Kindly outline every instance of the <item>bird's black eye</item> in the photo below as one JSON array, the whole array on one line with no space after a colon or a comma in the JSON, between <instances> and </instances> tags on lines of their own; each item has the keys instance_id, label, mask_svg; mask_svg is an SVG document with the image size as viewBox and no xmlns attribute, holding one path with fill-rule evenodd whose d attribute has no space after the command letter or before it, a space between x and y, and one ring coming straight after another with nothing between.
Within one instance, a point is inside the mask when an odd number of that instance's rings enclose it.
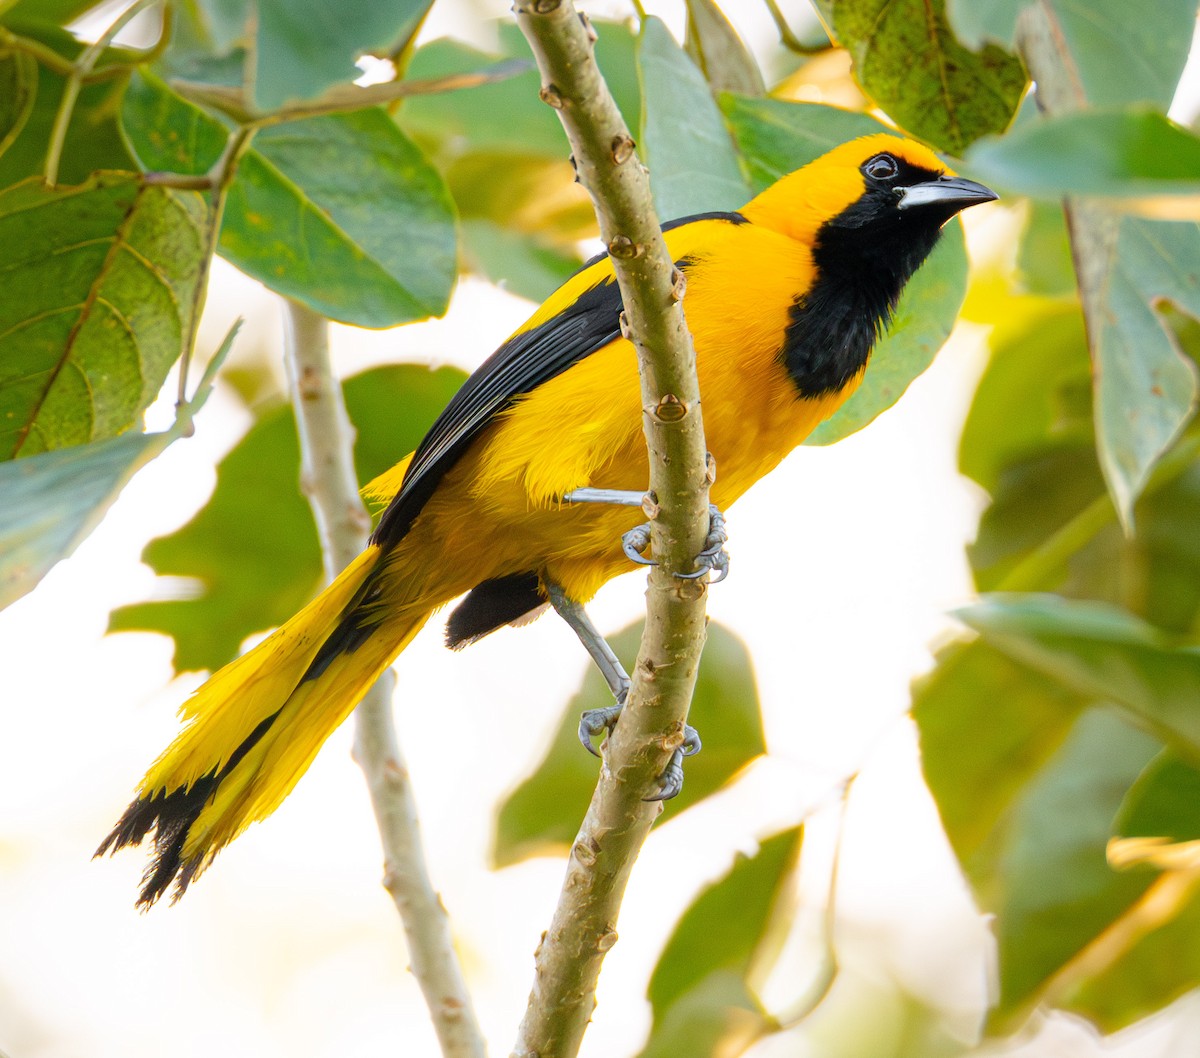
<instances>
[{"instance_id":1,"label":"bird's black eye","mask_svg":"<svg viewBox=\"0 0 1200 1058\"><path fill-rule=\"evenodd\" d=\"M886 181L894 179L899 174L899 165L897 161L892 155L884 153L875 156L867 161L862 167L862 171L869 177L876 180Z\"/></svg>"}]
</instances>

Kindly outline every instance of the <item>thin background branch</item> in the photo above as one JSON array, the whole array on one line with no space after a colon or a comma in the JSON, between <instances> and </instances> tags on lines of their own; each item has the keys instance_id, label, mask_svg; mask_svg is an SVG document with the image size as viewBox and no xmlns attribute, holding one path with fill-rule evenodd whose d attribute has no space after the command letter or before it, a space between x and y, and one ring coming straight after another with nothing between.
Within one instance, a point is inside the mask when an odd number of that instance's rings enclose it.
<instances>
[{"instance_id":1,"label":"thin background branch","mask_svg":"<svg viewBox=\"0 0 1200 1058\"><path fill-rule=\"evenodd\" d=\"M680 745L704 638L706 584L673 578L672 571L690 571L707 533L708 478L693 351L682 313L684 280L666 249L653 206L647 172L638 159L628 129L593 59L594 33L569 0L518 0L513 9L542 71L542 99L557 110L569 138L580 181L593 197L601 232L620 285L629 334L638 350L653 502L646 504L653 524L652 551L660 565L650 573L645 631L625 712L608 744L598 786L570 854L566 876L553 920L537 952L535 979L513 1054L521 1058L575 1056L595 1005L595 989L603 957L616 941L616 919L632 865L662 804L646 801L673 750Z\"/></svg>"},{"instance_id":2,"label":"thin background branch","mask_svg":"<svg viewBox=\"0 0 1200 1058\"><path fill-rule=\"evenodd\" d=\"M394 677L389 670L374 686L356 709L355 757L365 773L385 855L385 884L403 920L412 971L423 991L445 1058L485 1058L486 1049L456 956L447 913L430 881L426 867L412 788L393 729L390 706ZM320 534L327 578L331 579L365 548L371 522L360 499L353 461L353 433L330 362L327 321L307 307L287 301L284 352L302 454L302 486L312 508Z\"/></svg>"}]
</instances>

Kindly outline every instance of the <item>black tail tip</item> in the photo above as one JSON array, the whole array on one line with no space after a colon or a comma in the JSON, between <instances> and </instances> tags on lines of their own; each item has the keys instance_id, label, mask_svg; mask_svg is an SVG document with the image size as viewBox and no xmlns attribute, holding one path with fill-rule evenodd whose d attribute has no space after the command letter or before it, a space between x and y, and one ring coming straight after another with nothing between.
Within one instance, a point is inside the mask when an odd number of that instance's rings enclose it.
<instances>
[{"instance_id":1,"label":"black tail tip","mask_svg":"<svg viewBox=\"0 0 1200 1058\"><path fill-rule=\"evenodd\" d=\"M175 904L204 865L204 856L183 859L183 851L190 829L207 802L215 784L210 779L200 781L187 790L181 789L167 793L159 792L149 797L139 797L133 801L93 854L93 858L116 853L125 847L138 846L152 833L152 858L143 875L136 905L140 910L148 910L174 885L170 903Z\"/></svg>"}]
</instances>

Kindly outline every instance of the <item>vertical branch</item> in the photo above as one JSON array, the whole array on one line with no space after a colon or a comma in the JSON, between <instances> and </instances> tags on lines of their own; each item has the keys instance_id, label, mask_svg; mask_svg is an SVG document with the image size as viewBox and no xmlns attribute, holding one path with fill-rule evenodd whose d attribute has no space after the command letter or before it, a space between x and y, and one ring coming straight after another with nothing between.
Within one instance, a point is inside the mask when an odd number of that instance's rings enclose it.
<instances>
[{"instance_id":1,"label":"vertical branch","mask_svg":"<svg viewBox=\"0 0 1200 1058\"><path fill-rule=\"evenodd\" d=\"M684 278L667 251L654 210L647 173L636 155L634 142L593 59L594 33L569 0L517 0L514 10L542 71L542 99L557 110L568 136L580 181L592 196L602 237L612 260L624 303L623 326L638 352L646 437L650 456L650 492L646 506L652 521L652 551L659 564L649 575L646 628L625 709L607 748L599 782L570 854L564 883L554 917L536 955L535 979L513 1055L543 1058L575 1055L595 1005L595 989L603 957L616 941L616 920L632 865L662 804L644 801L682 736L704 638L704 583L679 580L672 573L690 571L707 532L708 476L693 351L683 316Z\"/></svg>"},{"instance_id":2,"label":"vertical branch","mask_svg":"<svg viewBox=\"0 0 1200 1058\"><path fill-rule=\"evenodd\" d=\"M386 859L384 885L392 897L403 921L413 973L423 991L445 1058L484 1058L486 1050L454 949L447 912L429 881L411 784L395 736L390 709L390 692L395 680L389 670L368 693L356 710L355 757L365 773ZM285 356L302 455L302 485L320 532L327 579L331 579L365 547L371 523L358 493L352 453L353 432L330 364L327 320L306 307L288 301L285 324Z\"/></svg>"}]
</instances>

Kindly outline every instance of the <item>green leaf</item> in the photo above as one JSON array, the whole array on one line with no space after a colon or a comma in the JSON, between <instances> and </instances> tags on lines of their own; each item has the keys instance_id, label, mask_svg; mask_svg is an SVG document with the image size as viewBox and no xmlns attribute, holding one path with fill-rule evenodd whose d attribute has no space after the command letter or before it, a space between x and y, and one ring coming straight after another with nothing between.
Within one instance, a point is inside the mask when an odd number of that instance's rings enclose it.
<instances>
[{"instance_id":1,"label":"green leaf","mask_svg":"<svg viewBox=\"0 0 1200 1058\"><path fill-rule=\"evenodd\" d=\"M992 1025L1000 1027L1022 1018L1049 980L1138 901L1151 881L1146 872L1118 873L1109 868L1105 853L1113 817L1127 789L1158 748L1158 742L1130 728L1115 714L1100 710L1084 713L1057 755L1028 786L1015 812L1012 837L998 865L1002 899L994 909L1000 968L1000 999L992 1014Z\"/></svg>"},{"instance_id":2,"label":"green leaf","mask_svg":"<svg viewBox=\"0 0 1200 1058\"><path fill-rule=\"evenodd\" d=\"M1153 467L1195 412L1197 393L1197 367L1181 353L1169 329L1152 306L1165 299L1200 320L1200 225L1174 224L1123 218L1115 221L1115 235L1104 239L1105 258L1092 261L1081 284L1096 379L1096 427L1098 452L1108 485L1125 526L1131 527L1133 506ZM1076 222L1091 225L1105 223L1092 212L1078 218Z\"/></svg>"},{"instance_id":3,"label":"green leaf","mask_svg":"<svg viewBox=\"0 0 1200 1058\"><path fill-rule=\"evenodd\" d=\"M918 728L924 773L951 845L984 906L992 909L999 899L997 865L1003 849L1013 840L1014 813L1030 784L1060 749L1086 704L1086 699L1055 681L1023 666L983 641L953 643L939 652L937 668L913 685L913 716Z\"/></svg>"},{"instance_id":4,"label":"green leaf","mask_svg":"<svg viewBox=\"0 0 1200 1058\"><path fill-rule=\"evenodd\" d=\"M197 288L206 263L203 234L207 208L200 195L144 186L134 173L100 173L79 186L48 189L35 177L0 192L0 268L5 274L5 297L0 303L0 459L26 455L108 437L127 430L156 395L190 335Z\"/></svg>"},{"instance_id":5,"label":"green leaf","mask_svg":"<svg viewBox=\"0 0 1200 1058\"><path fill-rule=\"evenodd\" d=\"M372 109L281 124L262 129L241 161L227 198L219 248L223 257L278 292L296 299L330 318L366 327L386 327L443 312L457 273L453 206L442 178L382 110ZM125 99L124 118L129 137L146 168L193 173L206 172L225 146L225 128L152 78L136 77Z\"/></svg>"},{"instance_id":6,"label":"green leaf","mask_svg":"<svg viewBox=\"0 0 1200 1058\"><path fill-rule=\"evenodd\" d=\"M1064 196L1105 196L1120 199L1120 208L1169 219L1196 219L1200 210L1200 137L1175 124L1159 111L1143 107L1109 111L1081 111L1022 123L1006 136L986 139L974 144L966 155L969 170L1001 191L1059 203Z\"/></svg>"},{"instance_id":7,"label":"green leaf","mask_svg":"<svg viewBox=\"0 0 1200 1058\"><path fill-rule=\"evenodd\" d=\"M5 24L22 23L30 23L57 27L66 25L74 21L92 8L98 6L100 0L18 0L2 13Z\"/></svg>"},{"instance_id":8,"label":"green leaf","mask_svg":"<svg viewBox=\"0 0 1200 1058\"><path fill-rule=\"evenodd\" d=\"M1075 292L1076 284L1069 237L1062 204L1032 201L1029 205L1029 211L1018 252L1018 269L1021 286L1026 293L1050 297L1072 296Z\"/></svg>"},{"instance_id":9,"label":"green leaf","mask_svg":"<svg viewBox=\"0 0 1200 1058\"><path fill-rule=\"evenodd\" d=\"M1190 758L1200 760L1200 709L1200 648L1177 646L1171 638L1127 612L1106 604L1068 600L1057 596L1032 594L993 594L955 613L961 621L981 634L988 643L1018 661L1061 682L1067 689L1101 702L1113 702Z\"/></svg>"},{"instance_id":10,"label":"green leaf","mask_svg":"<svg viewBox=\"0 0 1200 1058\"><path fill-rule=\"evenodd\" d=\"M754 993L754 985L774 958L790 917L779 912L792 896L804 829L798 826L763 841L754 856L739 855L726 875L704 888L678 922L661 955L647 989L655 1016L650 1038L640 1057L684 1055L694 1058L738 1053L774 1026Z\"/></svg>"},{"instance_id":11,"label":"green leaf","mask_svg":"<svg viewBox=\"0 0 1200 1058\"><path fill-rule=\"evenodd\" d=\"M431 5L432 0L402 0L382 4L369 0L257 0L257 59L253 84L255 101L261 109L272 110L290 101L314 98L335 84L353 81L360 75L354 61L365 52L389 52L406 38Z\"/></svg>"},{"instance_id":12,"label":"green leaf","mask_svg":"<svg viewBox=\"0 0 1200 1058\"><path fill-rule=\"evenodd\" d=\"M507 866L532 856L565 853L577 833L579 813L596 785L596 763L581 747L576 734L581 711L612 705L612 695L598 672L588 665L580 691L568 702L548 752L531 776L519 785L501 804L495 825L491 858L495 867ZM709 625L689 720L706 738L704 751L687 761L685 786L678 797L664 804L667 818L708 796L731 779L765 749L758 698L749 656L743 643L716 623ZM617 655L630 659L636 654L641 636L640 622L609 638Z\"/></svg>"},{"instance_id":13,"label":"green leaf","mask_svg":"<svg viewBox=\"0 0 1200 1058\"><path fill-rule=\"evenodd\" d=\"M959 42L947 22L943 0L832 0L832 27L836 39L853 57L856 79L866 93L900 125L921 138L960 157L967 146L982 135L1001 132L1010 124L1024 95L1027 78L1019 60L993 43L974 53Z\"/></svg>"},{"instance_id":14,"label":"green leaf","mask_svg":"<svg viewBox=\"0 0 1200 1058\"><path fill-rule=\"evenodd\" d=\"M25 97L9 96L9 89L0 84L0 188L44 172L48 143L65 86L65 78L36 63L27 75L14 74L11 66L27 67L29 60L15 51L0 69L9 68L9 80L23 78ZM116 112L129 75L120 72L104 80L82 86L74 105L64 141L58 180L64 184L81 184L97 169L130 170L136 168L121 135ZM83 46L68 32L49 25L20 26L21 32L60 53L67 60L75 59ZM101 56L101 64L111 64L129 56L127 52L110 48Z\"/></svg>"},{"instance_id":15,"label":"green leaf","mask_svg":"<svg viewBox=\"0 0 1200 1058\"><path fill-rule=\"evenodd\" d=\"M714 0L687 0L687 22L685 40L685 50L704 74L713 92L731 91L750 96L764 96L765 86L757 62Z\"/></svg>"},{"instance_id":16,"label":"green leaf","mask_svg":"<svg viewBox=\"0 0 1200 1058\"><path fill-rule=\"evenodd\" d=\"M1163 750L1147 767L1128 791L1118 813L1115 823L1116 834L1124 838L1161 838L1173 843L1200 841L1200 769L1168 750Z\"/></svg>"},{"instance_id":17,"label":"green leaf","mask_svg":"<svg viewBox=\"0 0 1200 1058\"><path fill-rule=\"evenodd\" d=\"M1064 1006L1090 1019L1102 1032L1115 1032L1161 1010L1176 999L1200 985L1200 946L1195 942L1200 933L1200 903L1185 884L1174 885L1164 879L1164 889L1150 894L1151 914L1165 917L1165 923L1136 939L1102 974L1084 980L1066 994Z\"/></svg>"},{"instance_id":18,"label":"green leaf","mask_svg":"<svg viewBox=\"0 0 1200 1058\"><path fill-rule=\"evenodd\" d=\"M675 1058L684 1054L690 1058L721 1058L743 1054L752 1044L774 1028L773 1022L739 976L727 970L715 970L666 1010L656 1021L649 1039L637 1058Z\"/></svg>"},{"instance_id":19,"label":"green leaf","mask_svg":"<svg viewBox=\"0 0 1200 1058\"><path fill-rule=\"evenodd\" d=\"M580 258L539 240L507 229L490 220L463 220L462 229L465 264L467 268L515 294L540 303L581 266Z\"/></svg>"},{"instance_id":20,"label":"green leaf","mask_svg":"<svg viewBox=\"0 0 1200 1058\"><path fill-rule=\"evenodd\" d=\"M0 609L30 591L57 562L69 556L98 523L132 476L180 435L208 397L216 366L223 362L238 328L234 326L213 358L205 378L171 430L152 434L132 434L49 452L0 465Z\"/></svg>"},{"instance_id":21,"label":"green leaf","mask_svg":"<svg viewBox=\"0 0 1200 1058\"><path fill-rule=\"evenodd\" d=\"M703 75L675 41L661 19L650 17L643 22L638 48L638 65L643 105L639 142L642 158L649 168L656 210L663 221L705 211L738 209L750 198L749 186L742 175L733 141Z\"/></svg>"},{"instance_id":22,"label":"green leaf","mask_svg":"<svg viewBox=\"0 0 1200 1058\"><path fill-rule=\"evenodd\" d=\"M992 504L984 511L975 542L968 549L977 587L982 590L1056 591L1069 596L1124 604L1159 627L1186 632L1200 615L1200 536L1196 533L1195 512L1200 509L1200 467L1195 430L1176 447L1152 478L1135 509L1139 533L1127 537L1108 498L1095 453L1090 368L1083 322L1077 303L1008 297L1003 305L1006 318L994 330L989 364L979 385L960 441L960 468L991 494Z\"/></svg>"},{"instance_id":23,"label":"green leaf","mask_svg":"<svg viewBox=\"0 0 1200 1058\"><path fill-rule=\"evenodd\" d=\"M160 453L172 439L168 433L133 434L40 454L0 465L0 609L30 591L59 560L68 557L97 524L135 472Z\"/></svg>"},{"instance_id":24,"label":"green leaf","mask_svg":"<svg viewBox=\"0 0 1200 1058\"><path fill-rule=\"evenodd\" d=\"M751 177L754 191L761 191L782 177L814 160L834 147L854 138L893 130L868 115L819 104L786 102L769 98L757 99L726 93L721 96L721 106Z\"/></svg>"},{"instance_id":25,"label":"green leaf","mask_svg":"<svg viewBox=\"0 0 1200 1058\"><path fill-rule=\"evenodd\" d=\"M772 924L777 932L781 923L773 913L791 896L803 838L803 826L797 826L763 841L754 856L738 855L728 873L704 888L681 918L664 948L649 982L647 996L658 1017L716 971L729 971L744 982L756 967L756 962L765 945L774 952L776 946L769 942Z\"/></svg>"},{"instance_id":26,"label":"green leaf","mask_svg":"<svg viewBox=\"0 0 1200 1058\"><path fill-rule=\"evenodd\" d=\"M1170 104L1188 55L1196 18L1195 0L1158 0L1153 4L1131 4L1124 0L1039 0L1055 23L1055 29L1069 53L1074 74L1090 105L1100 107L1136 102L1152 103L1165 111ZM1013 40L1019 12L1033 0L949 0L949 11L953 25L964 41L976 46L989 39L1008 46Z\"/></svg>"},{"instance_id":27,"label":"green leaf","mask_svg":"<svg viewBox=\"0 0 1200 1058\"><path fill-rule=\"evenodd\" d=\"M4 154L20 136L32 112L37 92L38 64L29 54L14 51L0 61L0 155Z\"/></svg>"},{"instance_id":28,"label":"green leaf","mask_svg":"<svg viewBox=\"0 0 1200 1058\"><path fill-rule=\"evenodd\" d=\"M109 630L159 631L176 640L175 666L179 670L216 669L235 656L245 637L281 623L309 600L321 582L321 553L309 509L299 490L299 451L290 407L277 405L259 415L250 431L218 466L216 489L206 505L185 527L149 543L142 558L160 575L186 577L198 583L193 597L157 600L125 606L112 612ZM394 366L367 371L345 381L345 399L357 436L355 455L360 481L370 480L415 448L427 428L464 379L461 371L445 368L432 372L419 366Z\"/></svg>"},{"instance_id":29,"label":"green leaf","mask_svg":"<svg viewBox=\"0 0 1200 1058\"><path fill-rule=\"evenodd\" d=\"M438 156L452 158L480 151L566 161L570 149L557 117L539 98L540 75L533 65L527 72L501 81L450 93L407 98L397 115L400 125L419 141L436 143ZM510 23L500 24L499 54L485 53L447 37L421 46L414 54L407 71L408 78L423 79L483 71L503 58L530 58L529 48L518 27ZM636 127L641 106L634 53L635 39L628 24L593 19L592 23L598 35L595 47L597 61L630 129Z\"/></svg>"},{"instance_id":30,"label":"green leaf","mask_svg":"<svg viewBox=\"0 0 1200 1058\"><path fill-rule=\"evenodd\" d=\"M913 380L927 369L950 335L966 294L967 260L961 224L956 221L947 226L937 247L905 287L890 324L872 352L870 366L860 387L836 413L813 431L805 443L817 445L831 444L863 428L898 401Z\"/></svg>"}]
</instances>

